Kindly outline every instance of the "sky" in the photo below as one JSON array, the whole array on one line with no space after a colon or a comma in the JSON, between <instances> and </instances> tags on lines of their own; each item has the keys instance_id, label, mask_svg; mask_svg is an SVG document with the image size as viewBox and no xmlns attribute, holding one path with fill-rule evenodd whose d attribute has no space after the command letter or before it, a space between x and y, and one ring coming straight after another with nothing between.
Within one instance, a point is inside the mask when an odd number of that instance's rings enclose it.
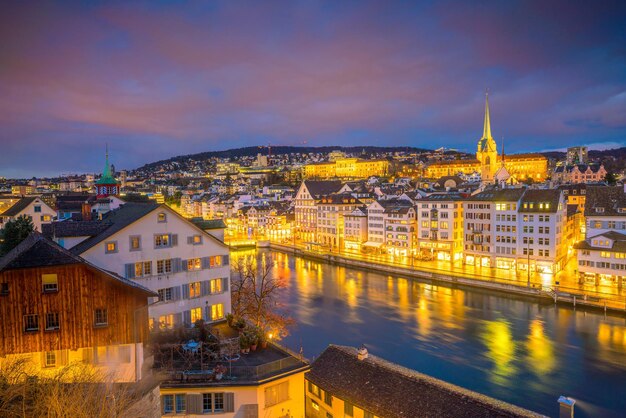
<instances>
[{"instance_id":1,"label":"sky","mask_svg":"<svg viewBox=\"0 0 626 418\"><path fill-rule=\"evenodd\" d=\"M3 1L0 5L0 177L56 176L69 173L100 172L103 164L105 144L109 145L111 161L119 168L132 169L149 162L183 154L270 143L278 145L386 145L437 148L443 146L473 152L482 133L485 89L489 89L492 133L499 145L503 140L507 152L541 151L579 145L603 148L626 145L626 2L622 1L431 1L232 1L58 2Z\"/></svg>"}]
</instances>

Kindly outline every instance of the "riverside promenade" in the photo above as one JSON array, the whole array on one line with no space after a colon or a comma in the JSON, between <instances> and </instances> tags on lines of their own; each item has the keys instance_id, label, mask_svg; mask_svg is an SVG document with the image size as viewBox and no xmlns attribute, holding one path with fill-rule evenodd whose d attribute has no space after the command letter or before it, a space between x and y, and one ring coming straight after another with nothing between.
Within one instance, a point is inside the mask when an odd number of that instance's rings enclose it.
<instances>
[{"instance_id":1,"label":"riverside promenade","mask_svg":"<svg viewBox=\"0 0 626 418\"><path fill-rule=\"evenodd\" d=\"M536 274L529 275L512 272L503 272L488 268L476 269L441 261L421 261L405 257L395 260L391 257L383 255L369 255L347 252L325 252L309 250L299 244L295 246L269 242L269 249L290 253L305 258L326 262L331 264L415 278L433 283L441 283L470 288L477 288L537 299L541 301L600 310L626 315L626 296L618 291L607 286L602 287L579 284L565 271L555 277Z\"/></svg>"}]
</instances>

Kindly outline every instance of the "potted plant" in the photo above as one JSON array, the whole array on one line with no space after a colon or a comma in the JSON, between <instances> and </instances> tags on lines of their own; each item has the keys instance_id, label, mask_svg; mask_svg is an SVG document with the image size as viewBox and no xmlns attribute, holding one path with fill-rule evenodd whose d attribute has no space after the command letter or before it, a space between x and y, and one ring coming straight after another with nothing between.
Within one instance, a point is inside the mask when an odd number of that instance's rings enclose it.
<instances>
[{"instance_id":1,"label":"potted plant","mask_svg":"<svg viewBox=\"0 0 626 418\"><path fill-rule=\"evenodd\" d=\"M224 373L228 372L227 371L227 368L223 365L222 364L218 364L215 368L215 379L217 380L221 380L223 377Z\"/></svg>"},{"instance_id":2,"label":"potted plant","mask_svg":"<svg viewBox=\"0 0 626 418\"><path fill-rule=\"evenodd\" d=\"M256 332L254 332L249 336L249 340L250 346L251 351L256 351L258 342L258 337Z\"/></svg>"},{"instance_id":3,"label":"potted plant","mask_svg":"<svg viewBox=\"0 0 626 418\"><path fill-rule=\"evenodd\" d=\"M234 327L235 319L233 314L232 313L228 313L226 316L227 324L232 328Z\"/></svg>"},{"instance_id":4,"label":"potted plant","mask_svg":"<svg viewBox=\"0 0 626 418\"><path fill-rule=\"evenodd\" d=\"M246 326L246 323L244 319L243 318L239 318L235 323L235 327L238 329L240 334L242 333Z\"/></svg>"},{"instance_id":5,"label":"potted plant","mask_svg":"<svg viewBox=\"0 0 626 418\"><path fill-rule=\"evenodd\" d=\"M243 334L240 335L239 339L241 352L242 354L246 354L248 353L250 349L249 342L247 337L244 332Z\"/></svg>"}]
</instances>

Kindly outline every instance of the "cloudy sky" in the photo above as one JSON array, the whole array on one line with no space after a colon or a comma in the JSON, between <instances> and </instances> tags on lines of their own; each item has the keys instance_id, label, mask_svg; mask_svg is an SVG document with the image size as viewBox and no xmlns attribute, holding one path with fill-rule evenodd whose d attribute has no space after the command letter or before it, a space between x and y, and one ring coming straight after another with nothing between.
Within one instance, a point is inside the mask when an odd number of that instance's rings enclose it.
<instances>
[{"instance_id":1,"label":"cloudy sky","mask_svg":"<svg viewBox=\"0 0 626 418\"><path fill-rule=\"evenodd\" d=\"M444 146L473 151L482 131L485 88L489 88L493 135L499 142L504 138L508 152L554 149L580 144L604 147L626 143L626 1L510 1L476 2L342 1L282 1L114 2L1 2L0 16L0 176L21 177L100 171L106 141L116 168L128 168L175 155L268 143L284 145L407 145L433 148Z\"/></svg>"}]
</instances>

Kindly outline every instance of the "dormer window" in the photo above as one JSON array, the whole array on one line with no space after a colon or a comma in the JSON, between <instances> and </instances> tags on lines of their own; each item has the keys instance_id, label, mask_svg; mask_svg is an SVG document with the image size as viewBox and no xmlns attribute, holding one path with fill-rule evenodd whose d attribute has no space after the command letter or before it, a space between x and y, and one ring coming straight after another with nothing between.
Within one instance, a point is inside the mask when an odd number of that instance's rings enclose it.
<instances>
[{"instance_id":1,"label":"dormer window","mask_svg":"<svg viewBox=\"0 0 626 418\"><path fill-rule=\"evenodd\" d=\"M161 223L166 223L167 221L167 215L164 213L162 212L158 214L158 222Z\"/></svg>"},{"instance_id":2,"label":"dormer window","mask_svg":"<svg viewBox=\"0 0 626 418\"><path fill-rule=\"evenodd\" d=\"M602 207L596 207L595 210L596 213L604 213L604 208Z\"/></svg>"}]
</instances>

